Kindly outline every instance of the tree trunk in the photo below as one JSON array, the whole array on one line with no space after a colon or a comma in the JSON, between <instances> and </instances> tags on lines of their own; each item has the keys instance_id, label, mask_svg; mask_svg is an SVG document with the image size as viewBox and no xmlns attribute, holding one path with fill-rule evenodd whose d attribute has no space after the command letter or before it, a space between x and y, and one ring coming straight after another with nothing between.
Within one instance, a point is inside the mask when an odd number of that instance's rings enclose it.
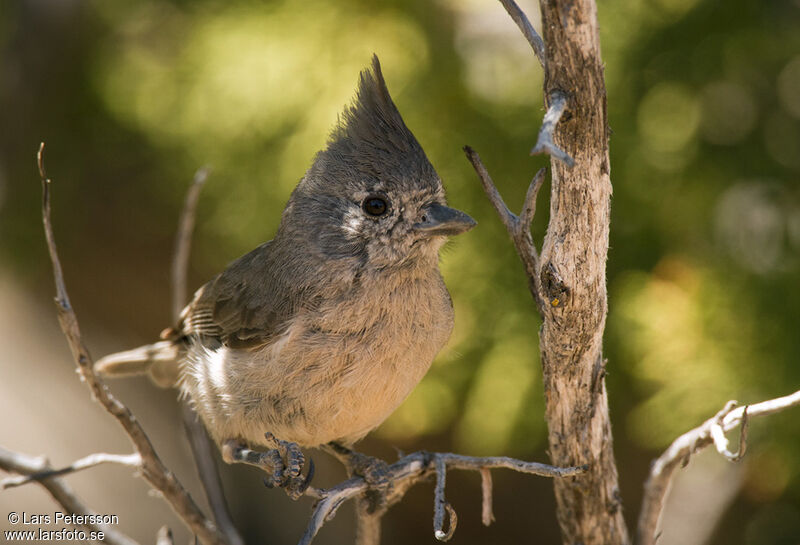
<instances>
[{"instance_id":1,"label":"tree trunk","mask_svg":"<svg viewBox=\"0 0 800 545\"><path fill-rule=\"evenodd\" d=\"M627 544L629 540L622 513L604 378L602 342L607 310L606 274L611 186L609 175L608 134L605 85L599 44L596 7L593 0L541 0L545 57L544 95L547 105L560 94L567 98L567 108L555 130L554 143L576 160L571 168L553 157L550 217L540 259L540 294L545 305L540 341L551 460L556 466L591 465L583 476L554 480L559 520L565 544Z\"/></svg>"}]
</instances>

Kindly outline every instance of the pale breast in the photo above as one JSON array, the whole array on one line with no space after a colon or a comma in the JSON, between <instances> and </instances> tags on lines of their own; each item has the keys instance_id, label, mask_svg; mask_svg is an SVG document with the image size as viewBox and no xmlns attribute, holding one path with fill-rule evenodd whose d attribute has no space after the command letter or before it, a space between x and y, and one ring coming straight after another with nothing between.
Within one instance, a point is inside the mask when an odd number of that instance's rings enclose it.
<instances>
[{"instance_id":1,"label":"pale breast","mask_svg":"<svg viewBox=\"0 0 800 545\"><path fill-rule=\"evenodd\" d=\"M286 333L273 344L254 351L235 350L222 347L216 350L200 347L190 352L186 367L185 390L193 400L209 429L218 441L234 438L244 439L253 444L261 443L267 430L280 438L307 446L314 446L335 440L350 443L359 439L386 419L410 393L427 371L433 359L449 338L453 324L453 313L449 295L439 274L433 274L393 283L384 279L363 279L358 291L342 299L321 305L317 310L301 312Z\"/></svg>"}]
</instances>

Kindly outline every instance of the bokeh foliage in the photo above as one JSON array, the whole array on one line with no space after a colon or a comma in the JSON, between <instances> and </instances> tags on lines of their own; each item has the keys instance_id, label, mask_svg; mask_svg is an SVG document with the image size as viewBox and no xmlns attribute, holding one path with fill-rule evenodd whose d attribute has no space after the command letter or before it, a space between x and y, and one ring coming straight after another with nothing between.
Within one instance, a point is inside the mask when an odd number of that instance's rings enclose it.
<instances>
[{"instance_id":1,"label":"bokeh foliage","mask_svg":"<svg viewBox=\"0 0 800 545\"><path fill-rule=\"evenodd\" d=\"M40 139L49 142L51 171L59 180L56 217L78 295L93 317L132 342L154 336L168 322L165 269L177 211L192 170L206 163L214 168L201 203L192 274L195 286L275 232L286 199L352 95L359 72L377 52L396 103L445 182L451 203L477 217L480 227L450 244L441 265L456 304L457 326L451 342L412 397L377 433L386 443L426 446L426 437L466 453L528 455L543 450L546 441L536 332L539 325L518 260L459 147L469 143L481 153L511 208L518 208L532 175L547 159L527 157L541 118L541 71L526 43L498 3L490 0L283 2L195 0L74 0L68 3L41 0L4 3L0 9L2 129L0 153L0 222L3 263L35 291L48 275L40 238L33 154ZM609 102L613 196L609 276L610 310L606 342L617 450L645 459L733 398L750 402L787 393L800 385L800 40L800 4L791 1L603 0L599 6ZM783 516L800 517L800 416L789 414L754 425L755 460L777 469L771 479L748 478L739 502L747 515L717 537L759 535L757 543L783 543L781 535L746 528L768 528L777 501ZM542 198L533 234L539 241L546 224L547 201ZM642 478L621 468L623 481ZM522 3L535 22L538 7Z\"/></svg>"}]
</instances>

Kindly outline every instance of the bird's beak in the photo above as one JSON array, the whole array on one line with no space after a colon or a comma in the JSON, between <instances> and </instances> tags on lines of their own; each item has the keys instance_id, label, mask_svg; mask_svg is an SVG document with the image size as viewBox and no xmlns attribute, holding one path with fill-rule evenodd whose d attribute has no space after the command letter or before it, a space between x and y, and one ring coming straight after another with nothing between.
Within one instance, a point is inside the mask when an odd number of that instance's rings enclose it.
<instances>
[{"instance_id":1,"label":"bird's beak","mask_svg":"<svg viewBox=\"0 0 800 545\"><path fill-rule=\"evenodd\" d=\"M453 236L467 231L477 224L475 220L465 213L459 210L442 205L438 203L432 203L422 207L423 215L420 222L414 224L414 229L428 236Z\"/></svg>"}]
</instances>

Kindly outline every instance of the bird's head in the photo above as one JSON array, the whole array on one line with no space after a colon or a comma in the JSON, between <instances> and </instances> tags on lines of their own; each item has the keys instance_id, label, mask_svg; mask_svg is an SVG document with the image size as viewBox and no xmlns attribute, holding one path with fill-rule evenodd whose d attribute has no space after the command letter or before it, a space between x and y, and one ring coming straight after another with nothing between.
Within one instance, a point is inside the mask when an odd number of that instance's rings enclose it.
<instances>
[{"instance_id":1,"label":"bird's head","mask_svg":"<svg viewBox=\"0 0 800 545\"><path fill-rule=\"evenodd\" d=\"M477 223L470 216L447 206L441 181L416 139L406 126L387 90L377 57L373 57L372 68L361 73L358 91L353 103L345 109L331 135L326 149L318 153L312 166L296 188L282 218L281 231L293 231L296 237L305 232L306 242L314 252L327 259L356 258L375 267L388 268L438 259L438 251L448 237L467 231Z\"/></svg>"}]
</instances>

